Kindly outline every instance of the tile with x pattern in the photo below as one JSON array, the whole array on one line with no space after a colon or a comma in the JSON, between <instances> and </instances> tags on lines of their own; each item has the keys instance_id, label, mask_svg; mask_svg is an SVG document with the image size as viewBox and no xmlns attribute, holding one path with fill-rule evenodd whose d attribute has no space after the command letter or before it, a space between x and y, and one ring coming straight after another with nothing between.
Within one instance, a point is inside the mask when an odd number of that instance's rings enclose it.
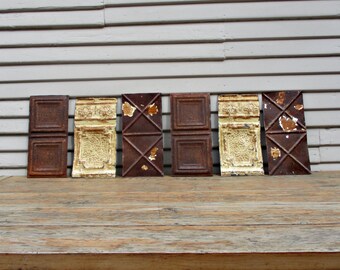
<instances>
[{"instance_id":1,"label":"tile with x pattern","mask_svg":"<svg viewBox=\"0 0 340 270\"><path fill-rule=\"evenodd\" d=\"M283 91L277 92L263 93L262 97L263 107L264 124L266 135L266 141L268 161L268 170L270 175L274 175L307 174L311 173L307 143L307 135L304 114L304 110L302 93L299 91Z\"/></svg>"},{"instance_id":2,"label":"tile with x pattern","mask_svg":"<svg viewBox=\"0 0 340 270\"><path fill-rule=\"evenodd\" d=\"M162 109L161 96L158 92L157 94L128 94L122 95L122 135L123 139L122 150L122 160L123 166L122 175L127 177L142 176L163 176L163 144L162 121Z\"/></svg>"}]
</instances>

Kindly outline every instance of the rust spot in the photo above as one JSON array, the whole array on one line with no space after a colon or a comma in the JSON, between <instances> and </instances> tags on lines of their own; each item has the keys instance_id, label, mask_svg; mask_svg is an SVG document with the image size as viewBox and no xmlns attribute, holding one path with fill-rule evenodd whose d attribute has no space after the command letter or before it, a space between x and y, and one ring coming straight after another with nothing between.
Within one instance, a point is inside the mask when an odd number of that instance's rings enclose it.
<instances>
[{"instance_id":1,"label":"rust spot","mask_svg":"<svg viewBox=\"0 0 340 270\"><path fill-rule=\"evenodd\" d=\"M285 101L285 96L286 98L285 92L280 92L279 91L278 96L276 100L276 103L280 105L283 105Z\"/></svg>"},{"instance_id":2,"label":"rust spot","mask_svg":"<svg viewBox=\"0 0 340 270\"><path fill-rule=\"evenodd\" d=\"M141 169L145 171L149 170L148 169L148 166L144 165L140 167L142 168Z\"/></svg>"},{"instance_id":3,"label":"rust spot","mask_svg":"<svg viewBox=\"0 0 340 270\"><path fill-rule=\"evenodd\" d=\"M129 103L125 101L122 105L122 109L124 116L127 116L132 117L136 109L135 107L134 107Z\"/></svg>"},{"instance_id":4,"label":"rust spot","mask_svg":"<svg viewBox=\"0 0 340 270\"><path fill-rule=\"evenodd\" d=\"M156 160L157 153L158 149L159 148L156 147L152 148L152 149L150 153L150 154L149 158L148 156L149 160L153 161L151 160Z\"/></svg>"},{"instance_id":5,"label":"rust spot","mask_svg":"<svg viewBox=\"0 0 340 270\"><path fill-rule=\"evenodd\" d=\"M158 109L157 104L156 106L154 102L153 104L149 105L148 108L148 113L151 117L152 116L158 113Z\"/></svg>"},{"instance_id":6,"label":"rust spot","mask_svg":"<svg viewBox=\"0 0 340 270\"><path fill-rule=\"evenodd\" d=\"M275 147L273 147L275 148L271 147L271 155L273 159L274 160L279 159L277 158L281 157L281 153L280 149L279 149Z\"/></svg>"},{"instance_id":7,"label":"rust spot","mask_svg":"<svg viewBox=\"0 0 340 270\"><path fill-rule=\"evenodd\" d=\"M279 119L279 123L281 128L286 132L288 132L295 131L297 126L297 118L290 118L285 116L281 116Z\"/></svg>"},{"instance_id":8,"label":"rust spot","mask_svg":"<svg viewBox=\"0 0 340 270\"><path fill-rule=\"evenodd\" d=\"M301 104L296 104L294 107L295 109L300 111L301 110L305 107Z\"/></svg>"}]
</instances>

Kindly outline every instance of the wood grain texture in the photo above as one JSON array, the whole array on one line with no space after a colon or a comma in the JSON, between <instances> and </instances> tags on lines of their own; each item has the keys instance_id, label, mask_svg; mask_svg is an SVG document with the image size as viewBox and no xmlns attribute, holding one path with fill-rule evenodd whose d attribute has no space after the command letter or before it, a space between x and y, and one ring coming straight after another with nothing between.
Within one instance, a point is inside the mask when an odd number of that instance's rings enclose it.
<instances>
[{"instance_id":1,"label":"wood grain texture","mask_svg":"<svg viewBox=\"0 0 340 270\"><path fill-rule=\"evenodd\" d=\"M206 177L181 178L177 177L152 178L80 179L34 179L28 182L25 177L11 177L0 181L0 269L62 269L71 264L76 269L108 269L113 264L121 269L197 269L336 269L340 262L340 172L324 173L301 176Z\"/></svg>"},{"instance_id":2,"label":"wood grain texture","mask_svg":"<svg viewBox=\"0 0 340 270\"><path fill-rule=\"evenodd\" d=\"M20 268L23 264L29 269L44 269L49 270L68 269L71 264L75 269L80 269L84 270L93 269L111 270L113 265L122 270L160 269L169 270L182 270L191 269L210 270L223 269L246 270L270 270L275 269L280 270L284 269L307 270L315 270L319 269L328 270L333 270L338 268L339 260L339 253L310 253L302 256L301 253L277 254L270 253L262 254L254 254L248 253L246 254L146 254L136 254L132 255L128 254L81 254L77 255L73 254L55 255L50 254L42 255L8 255L0 261L0 269L13 270Z\"/></svg>"}]
</instances>

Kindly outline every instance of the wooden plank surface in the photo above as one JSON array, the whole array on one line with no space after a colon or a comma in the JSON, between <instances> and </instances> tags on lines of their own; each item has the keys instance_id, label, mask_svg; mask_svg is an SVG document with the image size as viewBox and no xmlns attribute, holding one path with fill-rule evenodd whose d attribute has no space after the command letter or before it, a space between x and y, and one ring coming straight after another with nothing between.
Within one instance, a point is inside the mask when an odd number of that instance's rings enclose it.
<instances>
[{"instance_id":1,"label":"wooden plank surface","mask_svg":"<svg viewBox=\"0 0 340 270\"><path fill-rule=\"evenodd\" d=\"M70 254L21 255L7 255L0 260L0 269L15 270L21 268L24 264L27 269L61 270L69 269L71 264L73 269L90 270L94 269L109 270L115 269L124 270L158 269L169 270L185 270L189 269L212 270L221 269L232 270L278 270L283 269L306 270L331 270L338 269L339 261L339 253L310 253L302 255L301 253L277 254L270 253L260 254L249 253L245 254L132 254Z\"/></svg>"},{"instance_id":2,"label":"wooden plank surface","mask_svg":"<svg viewBox=\"0 0 340 270\"><path fill-rule=\"evenodd\" d=\"M340 263L340 172L324 173L303 176L211 177L175 178L171 177L153 178L81 179L28 179L24 177L12 177L0 179L0 269L17 269L24 266L29 270L35 266L39 269L65 269L65 262L73 263L75 269L88 269L96 263L97 269L106 269L110 263L123 264L122 269L149 269L157 265L159 269L231 269L297 269L335 269ZM89 264L80 263L80 259ZM137 263L144 258L144 263Z\"/></svg>"}]
</instances>

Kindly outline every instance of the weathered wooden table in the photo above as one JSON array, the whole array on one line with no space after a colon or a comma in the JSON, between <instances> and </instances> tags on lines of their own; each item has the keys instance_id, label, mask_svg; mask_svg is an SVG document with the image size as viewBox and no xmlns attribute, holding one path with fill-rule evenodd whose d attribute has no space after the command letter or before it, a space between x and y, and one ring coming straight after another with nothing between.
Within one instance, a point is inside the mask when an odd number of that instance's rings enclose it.
<instances>
[{"instance_id":1,"label":"weathered wooden table","mask_svg":"<svg viewBox=\"0 0 340 270\"><path fill-rule=\"evenodd\" d=\"M340 269L340 172L318 173L307 176L257 177L222 177L218 176L203 178L119 178L111 180L59 179L29 179L18 177L0 178L0 269L253 269L309 269Z\"/></svg>"}]
</instances>

